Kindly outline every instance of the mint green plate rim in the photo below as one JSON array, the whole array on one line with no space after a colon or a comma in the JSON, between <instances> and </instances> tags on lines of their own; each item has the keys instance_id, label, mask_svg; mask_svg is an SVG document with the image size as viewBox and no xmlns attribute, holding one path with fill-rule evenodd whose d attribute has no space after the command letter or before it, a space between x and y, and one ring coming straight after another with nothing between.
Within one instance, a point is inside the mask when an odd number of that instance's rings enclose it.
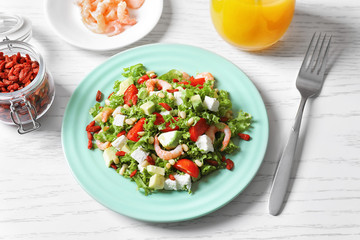
<instances>
[{"instance_id":1,"label":"mint green plate rim","mask_svg":"<svg viewBox=\"0 0 360 240\"><path fill-rule=\"evenodd\" d=\"M203 216L223 207L242 192L255 176L263 160L267 147L269 131L268 119L265 106L261 96L254 85L244 73L234 64L222 57L204 49L188 45L174 44L150 44L134 48L118 53L98 66L85 77L73 93L66 107L62 127L62 142L63 150L72 173L78 182L87 193L100 203L110 209L123 215L144 221L155 222L172 222L189 220ZM87 144L86 125L92 120L88 113L89 108L95 104L95 97L97 90L101 90L106 96L112 92L112 87L115 80L124 79L121 75L124 68L142 62L147 68L161 74L171 69L183 70L192 75L201 72L211 72L217 80L217 88L229 91L233 104L233 108L237 111L241 109L252 114L254 119L253 128L247 132L252 136L249 142L236 140L242 151L226 156L234 161L235 165L234 169L230 171L226 169L220 170L205 177L198 182L193 184L193 193L174 191L165 191L157 192L147 196L137 190L136 184L122 177L112 169L105 166L100 150L87 150Z\"/></svg>"}]
</instances>

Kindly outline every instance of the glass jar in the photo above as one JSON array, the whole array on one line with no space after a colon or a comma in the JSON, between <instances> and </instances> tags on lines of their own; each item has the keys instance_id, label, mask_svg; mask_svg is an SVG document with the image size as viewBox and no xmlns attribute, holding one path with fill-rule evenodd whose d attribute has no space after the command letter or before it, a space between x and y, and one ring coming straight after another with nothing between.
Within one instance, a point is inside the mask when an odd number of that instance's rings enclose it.
<instances>
[{"instance_id":1,"label":"glass jar","mask_svg":"<svg viewBox=\"0 0 360 240\"><path fill-rule=\"evenodd\" d=\"M295 0L210 0L210 10L213 24L220 36L229 43L243 50L252 51L260 50L269 47L277 42L284 34L288 28L292 20L295 7Z\"/></svg>"},{"instance_id":2,"label":"glass jar","mask_svg":"<svg viewBox=\"0 0 360 240\"><path fill-rule=\"evenodd\" d=\"M31 38L31 26L29 31L28 29L29 22L25 21L19 16L7 14L0 14L0 20L4 21L4 17L8 24L14 27L2 27L0 32L3 42L0 43L0 51L5 55L11 56L19 53L23 58L28 54L32 61L37 61L39 64L39 69L37 75L31 82L31 83L19 90L11 92L0 92L0 120L2 123L16 125L18 126L18 133L23 134L37 129L41 126L37 120L47 112L53 102L55 95L55 88L53 79L50 73L46 68L45 63L40 53L30 44L19 40L26 40ZM12 40L9 36L16 36L16 40ZM24 32L24 27L28 27L27 28ZM17 28L17 32L13 30ZM18 31L22 31L21 35ZM0 81L2 80L0 76Z\"/></svg>"}]
</instances>

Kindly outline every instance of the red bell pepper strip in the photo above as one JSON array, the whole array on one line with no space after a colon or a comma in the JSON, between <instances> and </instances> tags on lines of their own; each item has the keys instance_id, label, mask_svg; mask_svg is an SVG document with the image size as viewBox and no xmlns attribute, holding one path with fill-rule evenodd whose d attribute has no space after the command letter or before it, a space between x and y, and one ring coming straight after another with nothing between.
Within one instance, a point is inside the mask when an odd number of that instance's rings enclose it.
<instances>
[{"instance_id":1,"label":"red bell pepper strip","mask_svg":"<svg viewBox=\"0 0 360 240\"><path fill-rule=\"evenodd\" d=\"M127 137L129 140L137 142L141 138L138 134L138 132L143 131L143 126L145 123L145 118L141 118L129 131L127 134Z\"/></svg>"},{"instance_id":2,"label":"red bell pepper strip","mask_svg":"<svg viewBox=\"0 0 360 240\"><path fill-rule=\"evenodd\" d=\"M209 126L204 118L201 118L194 126L190 127L189 131L190 133L190 139L195 142L197 141L198 137L205 133L210 126Z\"/></svg>"}]
</instances>

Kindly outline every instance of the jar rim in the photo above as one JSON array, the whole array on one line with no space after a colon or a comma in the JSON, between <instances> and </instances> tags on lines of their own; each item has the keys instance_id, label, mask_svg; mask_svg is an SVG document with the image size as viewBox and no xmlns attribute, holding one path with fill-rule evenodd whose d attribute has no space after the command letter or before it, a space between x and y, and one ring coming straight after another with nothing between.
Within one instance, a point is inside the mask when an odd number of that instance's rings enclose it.
<instances>
[{"instance_id":1,"label":"jar rim","mask_svg":"<svg viewBox=\"0 0 360 240\"><path fill-rule=\"evenodd\" d=\"M45 68L43 59L40 53L31 45L25 42L9 40L9 41L0 42L0 50L2 48L1 47L7 45L7 49L8 47L11 51L11 48L16 48L16 45L26 47L26 51L27 50L36 56L39 63L39 69L38 73L35 78L34 78L30 84L22 89L12 92L4 93L0 92L0 101L5 100L20 99L24 96L30 91L31 91L38 86L37 85L43 80L43 77L45 73Z\"/></svg>"}]
</instances>

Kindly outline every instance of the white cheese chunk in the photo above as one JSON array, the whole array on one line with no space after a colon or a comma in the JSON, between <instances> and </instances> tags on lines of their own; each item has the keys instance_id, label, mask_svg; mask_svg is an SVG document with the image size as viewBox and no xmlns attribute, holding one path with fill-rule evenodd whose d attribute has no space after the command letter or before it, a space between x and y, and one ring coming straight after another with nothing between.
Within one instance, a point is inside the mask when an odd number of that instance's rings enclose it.
<instances>
[{"instance_id":1,"label":"white cheese chunk","mask_svg":"<svg viewBox=\"0 0 360 240\"><path fill-rule=\"evenodd\" d=\"M171 114L170 111L163 111L159 113L163 116L166 115L170 115Z\"/></svg>"},{"instance_id":2,"label":"white cheese chunk","mask_svg":"<svg viewBox=\"0 0 360 240\"><path fill-rule=\"evenodd\" d=\"M124 124L124 123L126 116L119 114L117 114L114 118L113 125L118 126L123 126Z\"/></svg>"},{"instance_id":3,"label":"white cheese chunk","mask_svg":"<svg viewBox=\"0 0 360 240\"><path fill-rule=\"evenodd\" d=\"M121 109L124 107L120 106L116 108L112 114L114 117L119 114L121 114Z\"/></svg>"},{"instance_id":4,"label":"white cheese chunk","mask_svg":"<svg viewBox=\"0 0 360 240\"><path fill-rule=\"evenodd\" d=\"M124 135L121 136L114 140L111 144L112 146L118 149L120 149L124 147L128 140L126 136Z\"/></svg>"},{"instance_id":5,"label":"white cheese chunk","mask_svg":"<svg viewBox=\"0 0 360 240\"><path fill-rule=\"evenodd\" d=\"M209 110L215 112L217 112L219 107L219 102L216 98L212 98L207 96L205 96L205 98L203 102L204 106Z\"/></svg>"},{"instance_id":6,"label":"white cheese chunk","mask_svg":"<svg viewBox=\"0 0 360 240\"><path fill-rule=\"evenodd\" d=\"M149 154L150 153L145 152L141 147L138 147L130 156L134 159L140 164L145 160L146 160L146 159Z\"/></svg>"},{"instance_id":7,"label":"white cheese chunk","mask_svg":"<svg viewBox=\"0 0 360 240\"><path fill-rule=\"evenodd\" d=\"M199 135L197 142L196 140L196 145L198 148L206 153L209 152L214 152L214 150L212 142L210 138L205 134L200 136Z\"/></svg>"},{"instance_id":8,"label":"white cheese chunk","mask_svg":"<svg viewBox=\"0 0 360 240\"><path fill-rule=\"evenodd\" d=\"M165 180L164 185L164 189L167 190L183 190L185 189L190 190L191 188L191 177L189 174L179 175L181 174L176 174L175 176L174 174L175 180L167 179Z\"/></svg>"},{"instance_id":9,"label":"white cheese chunk","mask_svg":"<svg viewBox=\"0 0 360 240\"><path fill-rule=\"evenodd\" d=\"M149 91L149 96L151 96L155 94L156 95L161 91L151 91L150 93Z\"/></svg>"},{"instance_id":10,"label":"white cheese chunk","mask_svg":"<svg viewBox=\"0 0 360 240\"><path fill-rule=\"evenodd\" d=\"M183 94L183 92L181 91L176 91L178 92L174 92L174 94L175 100L177 105L179 105L183 104L183 98L182 100Z\"/></svg>"}]
</instances>

